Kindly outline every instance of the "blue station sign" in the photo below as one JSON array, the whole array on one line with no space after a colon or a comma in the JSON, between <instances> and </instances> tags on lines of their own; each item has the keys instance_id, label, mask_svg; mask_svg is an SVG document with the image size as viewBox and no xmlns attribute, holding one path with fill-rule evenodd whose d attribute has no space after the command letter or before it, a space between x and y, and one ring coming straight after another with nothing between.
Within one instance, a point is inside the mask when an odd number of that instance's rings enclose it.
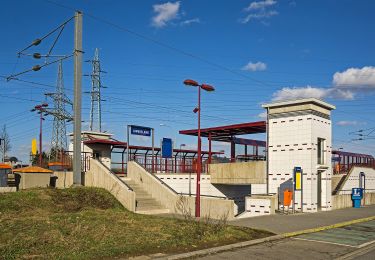
<instances>
[{"instance_id":1,"label":"blue station sign","mask_svg":"<svg viewBox=\"0 0 375 260\"><path fill-rule=\"evenodd\" d=\"M161 144L162 150L162 158L172 158L173 152L173 143L172 139L168 138L163 138L162 141L162 146Z\"/></svg>"},{"instance_id":2,"label":"blue station sign","mask_svg":"<svg viewBox=\"0 0 375 260\"><path fill-rule=\"evenodd\" d=\"M140 126L131 125L130 127L131 129L131 134L134 135L149 136L147 137L151 136L151 134L152 128Z\"/></svg>"}]
</instances>

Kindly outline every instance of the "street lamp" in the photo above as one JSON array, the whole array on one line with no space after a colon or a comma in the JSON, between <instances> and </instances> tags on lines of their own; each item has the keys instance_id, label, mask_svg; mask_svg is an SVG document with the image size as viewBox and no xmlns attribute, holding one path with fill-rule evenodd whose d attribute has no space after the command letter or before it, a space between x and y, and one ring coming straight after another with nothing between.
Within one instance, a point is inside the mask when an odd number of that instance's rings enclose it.
<instances>
[{"instance_id":1,"label":"street lamp","mask_svg":"<svg viewBox=\"0 0 375 260\"><path fill-rule=\"evenodd\" d=\"M46 120L43 117L43 113L47 112L45 108L49 106L48 105L47 103L42 103L44 104L37 105L30 111L32 112L39 111L36 113L40 114L40 125L39 142L39 166L42 167L42 124L43 120Z\"/></svg>"},{"instance_id":2,"label":"street lamp","mask_svg":"<svg viewBox=\"0 0 375 260\"><path fill-rule=\"evenodd\" d=\"M197 173L196 192L195 214L195 216L199 218L200 216L200 186L201 164L201 134L200 123L201 105L200 107L201 99L201 89L210 92L215 90L214 87L207 84L200 84L197 82L191 79L186 79L183 83L188 86L198 87L198 106L193 110L194 114L198 112L198 151L197 158L198 156L196 175Z\"/></svg>"}]
</instances>

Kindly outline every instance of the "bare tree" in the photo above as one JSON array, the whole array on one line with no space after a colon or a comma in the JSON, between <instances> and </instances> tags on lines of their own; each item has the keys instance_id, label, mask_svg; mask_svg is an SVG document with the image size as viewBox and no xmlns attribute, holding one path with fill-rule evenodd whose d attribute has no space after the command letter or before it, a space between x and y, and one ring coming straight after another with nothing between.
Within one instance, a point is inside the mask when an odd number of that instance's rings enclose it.
<instances>
[{"instance_id":1,"label":"bare tree","mask_svg":"<svg viewBox=\"0 0 375 260\"><path fill-rule=\"evenodd\" d=\"M0 150L2 155L2 159L4 162L7 153L11 150L10 138L6 128L6 125L4 124L2 129L0 133L1 145Z\"/></svg>"}]
</instances>

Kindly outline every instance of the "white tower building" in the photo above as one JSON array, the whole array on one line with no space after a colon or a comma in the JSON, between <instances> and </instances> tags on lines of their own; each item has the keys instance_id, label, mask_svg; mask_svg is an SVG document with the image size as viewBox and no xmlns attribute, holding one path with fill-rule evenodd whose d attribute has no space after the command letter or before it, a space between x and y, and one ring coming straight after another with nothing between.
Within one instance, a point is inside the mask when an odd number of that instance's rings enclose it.
<instances>
[{"instance_id":1,"label":"white tower building","mask_svg":"<svg viewBox=\"0 0 375 260\"><path fill-rule=\"evenodd\" d=\"M267 176L268 184L268 194L274 194L278 193L280 185L293 178L293 171L294 167L301 167L303 171L302 180L302 192L296 192L294 200L296 210L301 210L301 201L303 205L303 212L314 212L320 210L331 210L331 178L332 174L331 163L332 137L331 112L336 107L317 99L311 98L298 100L272 103L263 105L267 112L268 166Z\"/></svg>"}]
</instances>

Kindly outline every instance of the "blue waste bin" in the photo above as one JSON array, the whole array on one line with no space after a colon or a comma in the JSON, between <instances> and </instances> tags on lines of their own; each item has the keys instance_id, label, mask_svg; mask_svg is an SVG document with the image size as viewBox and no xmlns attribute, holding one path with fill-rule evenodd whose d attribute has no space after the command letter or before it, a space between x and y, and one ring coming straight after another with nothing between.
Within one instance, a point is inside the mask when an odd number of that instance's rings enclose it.
<instances>
[{"instance_id":1,"label":"blue waste bin","mask_svg":"<svg viewBox=\"0 0 375 260\"><path fill-rule=\"evenodd\" d=\"M352 188L352 195L353 207L356 208L360 208L361 206L361 201L363 197L363 188Z\"/></svg>"}]
</instances>

